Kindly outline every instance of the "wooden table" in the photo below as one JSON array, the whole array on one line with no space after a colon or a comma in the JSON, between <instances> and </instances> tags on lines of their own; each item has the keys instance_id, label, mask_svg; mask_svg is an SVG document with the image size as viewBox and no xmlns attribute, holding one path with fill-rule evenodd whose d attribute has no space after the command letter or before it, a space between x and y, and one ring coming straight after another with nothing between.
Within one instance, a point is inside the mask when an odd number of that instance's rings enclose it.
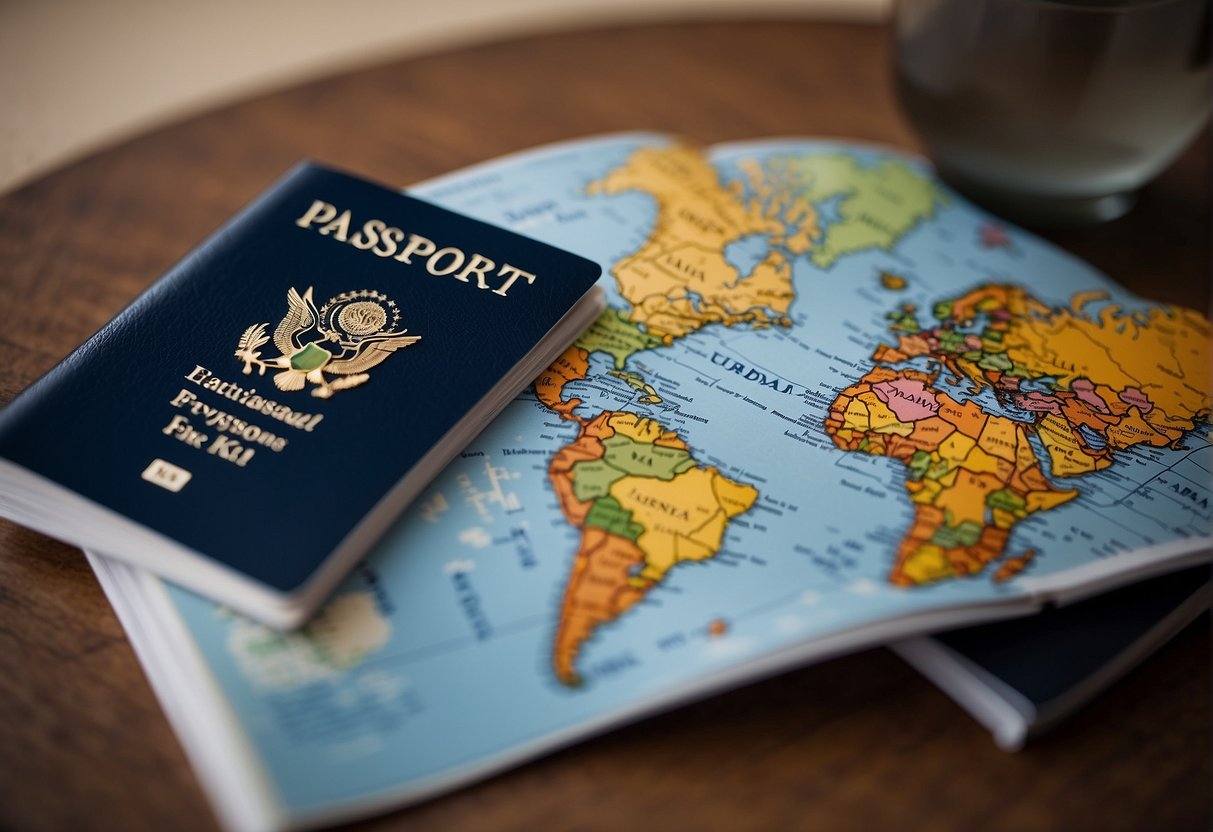
<instances>
[{"instance_id":1,"label":"wooden table","mask_svg":"<svg viewBox=\"0 0 1213 832\"><path fill-rule=\"evenodd\" d=\"M85 159L0 200L0 402L6 402L101 325L172 263L299 158L311 157L402 185L517 149L594 132L653 127L705 142L773 135L842 136L917 147L890 96L886 31L857 25L770 22L647 26L540 36L397 62L268 95L167 127ZM878 649L792 672L617 731L446 797L370 822L366 828L483 829L894 829L1206 829L1210 822L1210 648L1207 622L1190 629L1139 671L1048 737L1014 756L996 750L985 731L891 654ZM214 819L114 617L79 551L7 523L0 523L0 829L213 829ZM1133 215L1102 228L1048 235L1134 288L1162 300L1206 307L1210 272L1207 137L1147 191Z\"/></svg>"}]
</instances>

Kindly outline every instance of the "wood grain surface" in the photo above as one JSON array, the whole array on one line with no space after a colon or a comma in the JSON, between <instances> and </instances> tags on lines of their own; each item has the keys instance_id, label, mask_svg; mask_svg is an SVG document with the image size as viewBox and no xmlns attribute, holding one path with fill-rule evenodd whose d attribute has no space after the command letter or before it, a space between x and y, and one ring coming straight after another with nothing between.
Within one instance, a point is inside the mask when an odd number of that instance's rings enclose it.
<instances>
[{"instance_id":1,"label":"wood grain surface","mask_svg":"<svg viewBox=\"0 0 1213 832\"><path fill-rule=\"evenodd\" d=\"M701 142L784 135L838 136L917 147L892 100L884 29L808 22L729 22L557 33L410 59L278 92L166 127L87 158L0 200L0 403L5 403L110 318L170 265L297 160L311 157L399 186L536 144L605 131L655 127ZM368 822L364 828L476 829L1208 829L1210 824L1210 649L1207 618L1050 736L1013 755L997 751L986 732L887 651L874 650L792 672L627 727L447 796ZM215 821L109 607L78 550L0 521L0 828L18 830L97 829L210 830ZM1148 296L1207 309L1209 282L1208 134L1143 195L1134 213L1105 227L1046 235ZM81 430L88 430L88 402L81 402Z\"/></svg>"}]
</instances>

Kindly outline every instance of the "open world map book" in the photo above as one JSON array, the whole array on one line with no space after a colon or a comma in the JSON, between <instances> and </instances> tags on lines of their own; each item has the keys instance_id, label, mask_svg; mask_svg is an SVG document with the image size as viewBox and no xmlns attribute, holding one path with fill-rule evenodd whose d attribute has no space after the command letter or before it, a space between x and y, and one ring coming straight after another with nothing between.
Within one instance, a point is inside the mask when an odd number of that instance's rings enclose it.
<instances>
[{"instance_id":1,"label":"open world map book","mask_svg":"<svg viewBox=\"0 0 1213 832\"><path fill-rule=\"evenodd\" d=\"M441 474L312 623L296 634L278 633L124 565L96 559L97 570L221 818L234 829L317 825L419 800L639 716L810 660L943 627L1019 615L1206 558L1210 544L1209 323L1201 314L1141 300L1063 252L982 212L939 184L921 160L861 144L791 140L731 144L700 151L658 134L625 134L568 142L492 162L410 189L423 198L579 253L602 264L610 309Z\"/></svg>"}]
</instances>

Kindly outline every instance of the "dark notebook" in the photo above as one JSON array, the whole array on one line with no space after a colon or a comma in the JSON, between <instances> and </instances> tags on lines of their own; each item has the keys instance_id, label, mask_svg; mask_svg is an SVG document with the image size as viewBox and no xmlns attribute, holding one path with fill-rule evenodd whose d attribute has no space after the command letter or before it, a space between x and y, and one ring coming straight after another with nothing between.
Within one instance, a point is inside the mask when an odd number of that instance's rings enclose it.
<instances>
[{"instance_id":1,"label":"dark notebook","mask_svg":"<svg viewBox=\"0 0 1213 832\"><path fill-rule=\"evenodd\" d=\"M998 745L1011 750L1020 747L1028 737L1040 733L1073 712L1150 655L1208 608L1213 594L1209 567L1199 565L1066 606L1047 609L1034 616L961 629L897 643L894 649L991 730Z\"/></svg>"},{"instance_id":2,"label":"dark notebook","mask_svg":"<svg viewBox=\"0 0 1213 832\"><path fill-rule=\"evenodd\" d=\"M299 166L169 271L131 305L0 413L0 514L56 537L140 565L279 627L298 625L435 473L592 321L601 307L597 263L343 173L307 164Z\"/></svg>"}]
</instances>

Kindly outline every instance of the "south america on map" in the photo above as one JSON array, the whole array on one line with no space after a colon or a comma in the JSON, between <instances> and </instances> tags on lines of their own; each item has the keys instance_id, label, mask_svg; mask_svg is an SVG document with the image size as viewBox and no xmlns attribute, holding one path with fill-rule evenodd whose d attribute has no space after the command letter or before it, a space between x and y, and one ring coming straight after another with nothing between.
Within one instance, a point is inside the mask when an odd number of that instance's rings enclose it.
<instances>
[{"instance_id":1,"label":"south america on map","mask_svg":"<svg viewBox=\"0 0 1213 832\"><path fill-rule=\"evenodd\" d=\"M560 144L493 162L414 188L417 195L599 261L610 307L441 474L307 630L281 637L176 589L169 595L286 802L339 801L515 761L665 705L741 683L753 667L808 661L840 645L865 646L989 610L1025 613L1056 594L1197 557L1210 543L1210 325L1202 314L1139 299L1065 253L982 212L937 182L925 162L885 149L841 142L773 141L695 148L656 134L625 134Z\"/></svg>"}]
</instances>

